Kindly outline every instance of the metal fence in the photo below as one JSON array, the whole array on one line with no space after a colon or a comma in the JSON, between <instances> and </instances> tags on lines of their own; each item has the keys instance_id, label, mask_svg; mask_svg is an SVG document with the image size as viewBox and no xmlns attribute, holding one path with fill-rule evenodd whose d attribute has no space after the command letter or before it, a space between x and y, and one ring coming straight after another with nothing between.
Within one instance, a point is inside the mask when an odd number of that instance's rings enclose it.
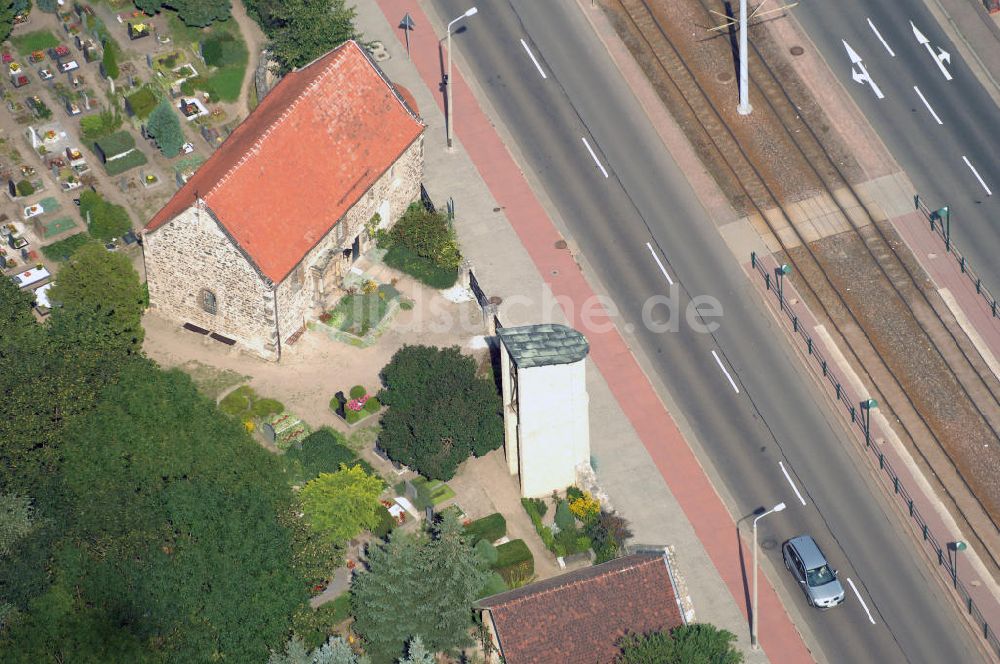
<instances>
[{"instance_id":1,"label":"metal fence","mask_svg":"<svg viewBox=\"0 0 1000 664\"><path fill-rule=\"evenodd\" d=\"M950 225L950 210L946 207L936 210L931 210L918 195L914 195L914 202L916 209L924 214L930 225L930 230L942 238L945 244L946 252L954 256L960 267L962 273L971 281L977 292L985 301L992 312L993 317L1000 317L998 310L998 302L983 283L981 278L974 272L966 258L957 248L951 238Z\"/></svg>"},{"instance_id":2,"label":"metal fence","mask_svg":"<svg viewBox=\"0 0 1000 664\"><path fill-rule=\"evenodd\" d=\"M965 610L978 628L982 636L996 655L1000 657L1000 641L975 603L964 584L957 577L956 561L952 560L950 553L935 536L915 505L914 501L883 452L872 444L870 409L866 402L853 403L843 385L831 369L828 362L784 298L782 278L778 271L770 272L761 262L756 253L751 252L751 265L763 278L766 290L774 292L778 300L780 309L791 323L793 332L805 343L808 355L816 364L821 371L823 380L832 388L837 400L850 416L852 427L856 427L865 440L866 457L873 461L886 479L909 516L915 522L925 548L940 566L944 567L952 579L954 589Z\"/></svg>"}]
</instances>

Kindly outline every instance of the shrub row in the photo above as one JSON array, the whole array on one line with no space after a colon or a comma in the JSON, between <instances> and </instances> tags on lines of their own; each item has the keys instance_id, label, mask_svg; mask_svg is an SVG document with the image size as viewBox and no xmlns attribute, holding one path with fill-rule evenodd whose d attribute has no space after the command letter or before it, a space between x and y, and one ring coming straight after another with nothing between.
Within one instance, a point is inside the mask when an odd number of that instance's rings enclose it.
<instances>
[{"instance_id":1,"label":"shrub row","mask_svg":"<svg viewBox=\"0 0 1000 664\"><path fill-rule=\"evenodd\" d=\"M493 564L494 569L503 578L507 585L521 585L534 574L534 562L532 554L523 540L517 539L506 543L497 547L497 561Z\"/></svg>"},{"instance_id":2,"label":"shrub row","mask_svg":"<svg viewBox=\"0 0 1000 664\"><path fill-rule=\"evenodd\" d=\"M402 245L394 244L388 251L383 259L386 265L410 275L426 285L436 289L446 289L454 285L458 277L458 270L442 268L436 265L430 260L417 255Z\"/></svg>"},{"instance_id":3,"label":"shrub row","mask_svg":"<svg viewBox=\"0 0 1000 664\"><path fill-rule=\"evenodd\" d=\"M42 254L48 259L54 261L66 261L78 249L82 246L94 240L87 232L81 232L45 246L41 248Z\"/></svg>"},{"instance_id":4,"label":"shrub row","mask_svg":"<svg viewBox=\"0 0 1000 664\"><path fill-rule=\"evenodd\" d=\"M495 513L472 522L465 527L465 533L470 537L470 543L474 544L481 540L485 540L489 542L493 542L503 537L506 533L506 521L502 514Z\"/></svg>"}]
</instances>

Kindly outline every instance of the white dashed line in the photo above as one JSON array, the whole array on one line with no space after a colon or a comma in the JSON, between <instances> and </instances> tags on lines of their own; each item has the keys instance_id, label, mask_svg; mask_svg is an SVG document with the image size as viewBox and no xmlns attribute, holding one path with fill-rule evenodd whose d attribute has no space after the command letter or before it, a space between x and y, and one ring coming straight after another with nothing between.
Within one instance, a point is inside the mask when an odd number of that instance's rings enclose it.
<instances>
[{"instance_id":1,"label":"white dashed line","mask_svg":"<svg viewBox=\"0 0 1000 664\"><path fill-rule=\"evenodd\" d=\"M971 163L967 157L963 155L963 159L969 168L973 173L981 185L986 191L988 196L992 195L991 191L982 178L978 172Z\"/></svg>"},{"instance_id":2,"label":"white dashed line","mask_svg":"<svg viewBox=\"0 0 1000 664\"><path fill-rule=\"evenodd\" d=\"M791 477L784 465L782 461L779 461L779 465L782 471L788 482L791 486L795 494L803 506L807 504Z\"/></svg>"},{"instance_id":3,"label":"white dashed line","mask_svg":"<svg viewBox=\"0 0 1000 664\"><path fill-rule=\"evenodd\" d=\"M868 18L867 21L869 25L875 34L889 53L891 57L895 57L895 54L886 41L882 36L870 18Z\"/></svg>"},{"instance_id":4,"label":"white dashed line","mask_svg":"<svg viewBox=\"0 0 1000 664\"><path fill-rule=\"evenodd\" d=\"M529 47L525 40L521 39L520 41L525 50L534 64L539 73L543 79L547 79L547 76Z\"/></svg>"},{"instance_id":5,"label":"white dashed line","mask_svg":"<svg viewBox=\"0 0 1000 664\"><path fill-rule=\"evenodd\" d=\"M664 266L660 260L651 244L647 241L646 245L650 251L659 268L667 280L669 285L673 287L674 283Z\"/></svg>"},{"instance_id":6,"label":"white dashed line","mask_svg":"<svg viewBox=\"0 0 1000 664\"><path fill-rule=\"evenodd\" d=\"M936 121L939 125L943 125L942 121L930 105L922 93L917 86L913 86L915 91Z\"/></svg>"},{"instance_id":7,"label":"white dashed line","mask_svg":"<svg viewBox=\"0 0 1000 664\"><path fill-rule=\"evenodd\" d=\"M594 151L585 137L581 137L584 144L595 162L603 174L606 179L610 176L603 165L602 165Z\"/></svg>"},{"instance_id":8,"label":"white dashed line","mask_svg":"<svg viewBox=\"0 0 1000 664\"><path fill-rule=\"evenodd\" d=\"M875 625L876 623L867 605L862 598L852 579L848 576L847 580L849 584L854 592L865 611L871 624Z\"/></svg>"},{"instance_id":9,"label":"white dashed line","mask_svg":"<svg viewBox=\"0 0 1000 664\"><path fill-rule=\"evenodd\" d=\"M715 350L711 351L711 352L716 361L720 368L723 372L736 393L739 394L739 390L738 387L730 374L723 364L720 358Z\"/></svg>"}]
</instances>

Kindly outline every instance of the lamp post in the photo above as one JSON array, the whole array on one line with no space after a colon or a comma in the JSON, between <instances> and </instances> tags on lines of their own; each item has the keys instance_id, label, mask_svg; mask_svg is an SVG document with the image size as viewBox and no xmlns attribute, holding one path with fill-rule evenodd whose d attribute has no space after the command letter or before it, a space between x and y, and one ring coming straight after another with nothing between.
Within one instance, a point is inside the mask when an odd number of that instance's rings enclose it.
<instances>
[{"instance_id":1,"label":"lamp post","mask_svg":"<svg viewBox=\"0 0 1000 664\"><path fill-rule=\"evenodd\" d=\"M870 398L861 402L860 406L865 416L865 433L866 447L871 447L871 410L878 407L877 400Z\"/></svg>"},{"instance_id":2,"label":"lamp post","mask_svg":"<svg viewBox=\"0 0 1000 664\"><path fill-rule=\"evenodd\" d=\"M956 590L957 588L957 575L958 553L967 549L967 543L963 541L955 541L948 544L949 549L955 552L954 561L952 567L953 585Z\"/></svg>"},{"instance_id":3,"label":"lamp post","mask_svg":"<svg viewBox=\"0 0 1000 664\"><path fill-rule=\"evenodd\" d=\"M764 517L772 513L783 511L786 506L782 501L772 508L755 517L753 521L753 578L752 582L753 588L751 629L751 645L754 650L758 650L759 646L757 633L758 631L758 599L757 542L757 522Z\"/></svg>"},{"instance_id":4,"label":"lamp post","mask_svg":"<svg viewBox=\"0 0 1000 664\"><path fill-rule=\"evenodd\" d=\"M779 305L782 309L784 308L783 289L783 277L791 272L792 268L787 264L783 264L778 268L776 269L777 283L777 289L779 300Z\"/></svg>"},{"instance_id":5,"label":"lamp post","mask_svg":"<svg viewBox=\"0 0 1000 664\"><path fill-rule=\"evenodd\" d=\"M739 73L740 77L739 84L739 101L737 112L741 115L749 115L752 111L752 107L749 101L748 94L748 39L747 0L740 0L739 24Z\"/></svg>"},{"instance_id":6,"label":"lamp post","mask_svg":"<svg viewBox=\"0 0 1000 664\"><path fill-rule=\"evenodd\" d=\"M448 149L452 149L453 121L452 66L451 29L453 24L463 19L475 15L478 11L477 7L470 7L465 13L449 22L446 29L447 37L447 49L448 53L446 81L447 107L447 120L446 125L447 145Z\"/></svg>"}]
</instances>

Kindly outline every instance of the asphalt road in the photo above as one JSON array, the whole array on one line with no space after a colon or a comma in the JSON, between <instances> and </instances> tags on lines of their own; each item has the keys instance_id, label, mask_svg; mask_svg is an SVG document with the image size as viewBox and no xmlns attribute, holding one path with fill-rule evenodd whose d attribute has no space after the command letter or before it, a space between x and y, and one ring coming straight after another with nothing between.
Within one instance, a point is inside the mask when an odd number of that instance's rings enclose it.
<instances>
[{"instance_id":1,"label":"asphalt road","mask_svg":"<svg viewBox=\"0 0 1000 664\"><path fill-rule=\"evenodd\" d=\"M719 235L574 3L530 0L491 0L478 3L479 12L453 40L520 149L532 177L545 189L583 255L621 311L620 327L631 330L646 355L697 435L696 453L719 473L739 515L747 515L760 506L786 501L788 510L760 521L763 554L780 573L773 580L786 603L793 603L809 624L821 662L973 662L981 659L973 637L939 589L912 539L888 516L882 497L867 484L841 425L830 416L815 389ZM778 547L785 539L803 533L813 534L844 580L851 577L860 595L849 589L845 604L825 613L809 609L798 586L784 570ZM713 295L725 311L715 334L698 333L681 319L677 331L662 331L641 323L651 297L676 293L683 311L692 295ZM430 0L440 17L458 17L468 6L468 0ZM661 303L646 312L654 323L665 323L668 308ZM807 504L802 506L778 464L783 462ZM677 288L673 292L650 251L651 246ZM771 662L781 662L780 653L771 652Z\"/></svg>"},{"instance_id":2,"label":"asphalt road","mask_svg":"<svg viewBox=\"0 0 1000 664\"><path fill-rule=\"evenodd\" d=\"M804 0L793 10L819 51L932 209L948 205L951 211L953 239L993 294L1000 294L1000 150L1000 111L921 1ZM851 65L843 40L851 46L885 97L879 101L870 86L853 81ZM926 46L919 43L910 22L927 38L936 56L941 48L950 55L950 62L941 63L953 79L947 80ZM921 100L915 86L927 101Z\"/></svg>"}]
</instances>

